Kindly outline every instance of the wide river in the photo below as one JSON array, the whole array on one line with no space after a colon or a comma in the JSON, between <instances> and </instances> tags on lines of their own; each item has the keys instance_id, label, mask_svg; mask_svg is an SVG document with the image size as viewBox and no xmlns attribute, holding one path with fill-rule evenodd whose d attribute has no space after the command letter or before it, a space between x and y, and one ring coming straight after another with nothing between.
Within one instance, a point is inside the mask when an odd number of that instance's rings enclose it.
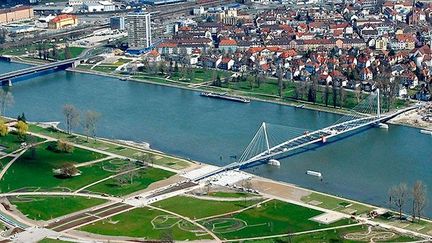
<instances>
[{"instance_id":1,"label":"wide river","mask_svg":"<svg viewBox=\"0 0 432 243\"><path fill-rule=\"evenodd\" d=\"M63 104L72 104L81 110L95 110L102 114L98 128L97 135L102 137L149 142L153 148L172 154L216 165L223 165L232 161L231 155L239 155L247 145L262 122L312 129L321 128L334 122L340 117L333 114L256 101L246 104L200 97L199 92L148 84L121 81L117 79L77 73L60 71L18 82L11 89L15 101L14 105L7 109L6 115L15 117L23 111L29 121L63 121L62 108ZM429 186L429 206L425 212L432 218L432 137L420 134L418 129L392 125L388 130L372 128L308 151L296 154L281 160L281 167L277 168L267 165L256 167L252 172L262 176L299 185L304 187L382 206L387 206L387 192L390 187L404 181L410 186L417 180L421 180ZM0 73L19 69L26 65L0 62ZM322 172L324 177L323 181L305 174L308 169Z\"/></svg>"}]
</instances>

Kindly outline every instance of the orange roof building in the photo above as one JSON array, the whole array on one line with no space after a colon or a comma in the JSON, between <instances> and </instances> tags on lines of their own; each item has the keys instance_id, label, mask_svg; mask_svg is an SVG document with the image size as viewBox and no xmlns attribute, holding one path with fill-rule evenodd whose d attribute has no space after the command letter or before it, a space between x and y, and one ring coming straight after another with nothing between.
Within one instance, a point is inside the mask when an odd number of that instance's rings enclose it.
<instances>
[{"instance_id":1,"label":"orange roof building","mask_svg":"<svg viewBox=\"0 0 432 243\"><path fill-rule=\"evenodd\" d=\"M51 29L59 29L71 26L76 26L78 23L78 19L75 15L65 14L61 14L56 17L49 22L48 27Z\"/></svg>"}]
</instances>

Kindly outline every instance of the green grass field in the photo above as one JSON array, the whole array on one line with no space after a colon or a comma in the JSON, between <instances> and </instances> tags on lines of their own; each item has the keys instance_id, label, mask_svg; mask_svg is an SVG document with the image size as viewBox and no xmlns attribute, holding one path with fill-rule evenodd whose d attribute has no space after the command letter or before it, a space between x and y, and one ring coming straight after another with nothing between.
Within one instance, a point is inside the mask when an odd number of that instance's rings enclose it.
<instances>
[{"instance_id":1,"label":"green grass field","mask_svg":"<svg viewBox=\"0 0 432 243\"><path fill-rule=\"evenodd\" d=\"M28 151L15 161L11 167L9 168L0 184L0 188L2 192L15 190L25 187L39 187L43 188L62 187L67 187L71 189L76 189L95 181L107 177L113 173L103 170L99 164L91 166L81 167L79 169L82 173L81 175L66 179L59 179L53 175L52 169L60 166L66 162L78 163L90 161L105 157L104 155L89 151L77 148L74 149L73 153L68 154L64 153L58 153L47 150L48 143L39 145L36 149L36 157L34 160L31 155L31 151Z\"/></svg>"},{"instance_id":2,"label":"green grass field","mask_svg":"<svg viewBox=\"0 0 432 243\"><path fill-rule=\"evenodd\" d=\"M305 242L310 243L315 243L332 242L336 243L339 242L348 243L369 242L366 240L362 241L358 241L348 240L343 237L347 234L354 233L363 233L367 231L367 226L362 225L360 226L354 226L350 227L324 231L313 233L298 235L289 237L277 238L264 240L244 241L248 243L254 242L259 243L269 243L278 242L282 243L286 242L295 243L301 243ZM418 239L407 236L402 236L395 233L395 236L388 240L384 241L377 241L380 242L410 242L418 240ZM374 229L373 232L389 232L387 231Z\"/></svg>"},{"instance_id":3,"label":"green grass field","mask_svg":"<svg viewBox=\"0 0 432 243\"><path fill-rule=\"evenodd\" d=\"M157 220L158 218L167 214L158 210L155 210L147 208L136 208L136 209L114 216L108 220L102 220L92 224L84 226L80 230L92 233L104 235L124 236L135 237L142 237L146 239L160 240L165 238L165 235L171 235L171 238L177 240L194 240L211 239L211 237L206 234L199 236L187 229L192 228L187 225L180 228L177 222L182 220L170 219L169 221ZM191 229L196 230L196 227Z\"/></svg>"},{"instance_id":4,"label":"green grass field","mask_svg":"<svg viewBox=\"0 0 432 243\"><path fill-rule=\"evenodd\" d=\"M313 193L307 196L306 196L301 199L302 201L307 203L313 201L317 201L322 203L318 206L323 208L342 212L345 210L345 213L349 211L346 210L356 210L357 215L369 213L371 211L376 208L356 203L351 203L351 202L326 195L317 193Z\"/></svg>"},{"instance_id":5,"label":"green grass field","mask_svg":"<svg viewBox=\"0 0 432 243\"><path fill-rule=\"evenodd\" d=\"M260 195L249 194L251 193L237 192L211 192L207 195L212 197L229 198L242 198L247 197L258 196Z\"/></svg>"},{"instance_id":6,"label":"green grass field","mask_svg":"<svg viewBox=\"0 0 432 243\"><path fill-rule=\"evenodd\" d=\"M151 184L157 181L162 180L174 175L174 173L156 168L151 167L147 167L137 171L137 175L133 178L133 182L122 185L117 184L115 179L110 179L97 184L86 189L95 192L105 193L111 195L118 196L122 196L130 194L137 191L142 190L146 188Z\"/></svg>"},{"instance_id":7,"label":"green grass field","mask_svg":"<svg viewBox=\"0 0 432 243\"><path fill-rule=\"evenodd\" d=\"M10 153L20 148L21 144L23 141L18 138L17 134L13 133L9 133L5 136L0 136L0 146L5 147L5 148L3 151L3 152ZM44 140L44 139L36 137L33 137L35 141L36 142L40 142ZM29 136L31 135L26 135Z\"/></svg>"},{"instance_id":8,"label":"green grass field","mask_svg":"<svg viewBox=\"0 0 432 243\"><path fill-rule=\"evenodd\" d=\"M72 136L68 134L50 129L41 128L41 127L33 125L29 126L30 131L48 136L55 138L62 139L78 144L92 148L98 149L120 155L133 158L138 159L143 152L137 149L132 148L123 146L118 144L114 144L97 140L98 141L91 140L87 142L84 136ZM150 151L147 152L155 155L155 164L179 170L184 169L190 166L190 162L185 161L185 160L161 154L153 153Z\"/></svg>"},{"instance_id":9,"label":"green grass field","mask_svg":"<svg viewBox=\"0 0 432 243\"><path fill-rule=\"evenodd\" d=\"M17 206L18 210L31 219L40 220L48 220L72 213L78 211L98 205L106 202L106 200L100 199L80 197L73 197L69 196L63 197L58 196L54 197L46 196L44 197L40 196L36 197L34 196L30 197L26 196L25 197L15 198L10 199L11 203Z\"/></svg>"},{"instance_id":10,"label":"green grass field","mask_svg":"<svg viewBox=\"0 0 432 243\"><path fill-rule=\"evenodd\" d=\"M222 232L215 232L221 237L227 239L236 239L283 234L289 232L298 232L324 228L349 224L349 220L341 220L328 225L323 225L317 222L308 219L323 213L320 211L296 205L275 200L273 200L263 204L259 207L252 208L234 215L232 218L244 224L243 228L232 231L226 229ZM214 226L214 220L209 223L205 221L199 222L211 230Z\"/></svg>"},{"instance_id":11,"label":"green grass field","mask_svg":"<svg viewBox=\"0 0 432 243\"><path fill-rule=\"evenodd\" d=\"M259 202L261 200L250 200L244 201L240 199L239 201L222 201L204 200L198 199L191 197L181 196L178 196L154 203L153 206L154 206L170 211L174 212L192 219L197 219L217 215L231 212L242 209L249 206L253 205Z\"/></svg>"}]
</instances>

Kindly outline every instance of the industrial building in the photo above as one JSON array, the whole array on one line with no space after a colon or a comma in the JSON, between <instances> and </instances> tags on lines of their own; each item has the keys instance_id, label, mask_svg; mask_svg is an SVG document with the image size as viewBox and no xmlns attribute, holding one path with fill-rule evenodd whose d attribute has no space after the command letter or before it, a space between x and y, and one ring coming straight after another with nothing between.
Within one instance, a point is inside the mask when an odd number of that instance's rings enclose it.
<instances>
[{"instance_id":1,"label":"industrial building","mask_svg":"<svg viewBox=\"0 0 432 243\"><path fill-rule=\"evenodd\" d=\"M4 24L9 23L16 21L28 19L30 19L34 17L33 7L23 6L19 6L21 7L17 7L6 9L1 9L0 12L0 24Z\"/></svg>"},{"instance_id":2,"label":"industrial building","mask_svg":"<svg viewBox=\"0 0 432 243\"><path fill-rule=\"evenodd\" d=\"M108 1L100 1L96 3L85 3L84 6L85 10L87 10L87 12L106 12L115 11L115 6L112 2Z\"/></svg>"},{"instance_id":3,"label":"industrial building","mask_svg":"<svg viewBox=\"0 0 432 243\"><path fill-rule=\"evenodd\" d=\"M151 22L150 13L138 12L140 13L132 13L127 16L128 28L128 40L129 48L136 49L142 49L150 47L152 43L151 26Z\"/></svg>"}]
</instances>

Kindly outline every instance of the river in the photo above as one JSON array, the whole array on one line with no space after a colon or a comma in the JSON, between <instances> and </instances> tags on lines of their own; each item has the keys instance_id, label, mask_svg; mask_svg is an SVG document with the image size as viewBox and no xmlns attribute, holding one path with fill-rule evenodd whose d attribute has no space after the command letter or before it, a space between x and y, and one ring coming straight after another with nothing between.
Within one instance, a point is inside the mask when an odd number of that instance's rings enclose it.
<instances>
[{"instance_id":1,"label":"river","mask_svg":"<svg viewBox=\"0 0 432 243\"><path fill-rule=\"evenodd\" d=\"M201 97L198 92L149 84L121 81L117 79L78 73L59 71L17 82L11 89L15 100L14 105L7 109L6 114L15 117L23 111L29 121L63 121L62 108L63 104L72 104L81 110L95 110L102 114L98 128L97 135L102 137L150 142L152 148L191 159L221 166L232 161L231 155L239 155L247 145L263 121L294 127L313 129L324 127L336 121L340 116L333 114L256 101L246 104ZM432 137L420 134L418 129L401 126L391 125L388 130L375 128L364 130L350 136L304 152L298 153L281 160L281 168L265 165L249 170L254 173L266 177L299 185L308 188L386 207L388 188L403 181L410 186L417 180L421 180L432 188ZM0 73L18 69L25 65L19 64L0 62ZM323 181L305 174L306 169L321 171L324 177ZM428 193L430 204L426 211L428 216L432 218L432 189Z\"/></svg>"}]
</instances>

